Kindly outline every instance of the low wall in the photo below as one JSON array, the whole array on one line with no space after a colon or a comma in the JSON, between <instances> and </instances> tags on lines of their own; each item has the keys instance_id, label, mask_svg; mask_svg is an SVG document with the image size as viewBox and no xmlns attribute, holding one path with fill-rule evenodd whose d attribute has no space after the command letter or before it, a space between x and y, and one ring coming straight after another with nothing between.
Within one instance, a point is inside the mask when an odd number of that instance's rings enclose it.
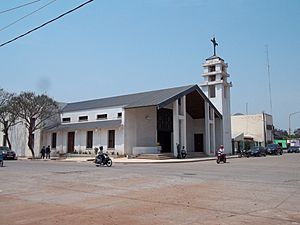
<instances>
[{"instance_id":1,"label":"low wall","mask_svg":"<svg viewBox=\"0 0 300 225\"><path fill-rule=\"evenodd\" d=\"M133 147L132 151L133 155L146 154L156 154L160 153L160 149L157 147Z\"/></svg>"}]
</instances>

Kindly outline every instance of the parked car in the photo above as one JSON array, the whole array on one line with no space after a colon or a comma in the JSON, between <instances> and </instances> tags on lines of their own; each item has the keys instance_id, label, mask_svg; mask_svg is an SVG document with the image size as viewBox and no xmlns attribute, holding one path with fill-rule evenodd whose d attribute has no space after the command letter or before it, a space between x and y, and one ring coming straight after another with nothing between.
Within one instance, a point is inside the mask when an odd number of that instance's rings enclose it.
<instances>
[{"instance_id":1,"label":"parked car","mask_svg":"<svg viewBox=\"0 0 300 225\"><path fill-rule=\"evenodd\" d=\"M266 151L264 147L259 146L255 146L253 147L249 150L246 152L246 156L248 157L253 156L255 157L266 156Z\"/></svg>"},{"instance_id":2,"label":"parked car","mask_svg":"<svg viewBox=\"0 0 300 225\"><path fill-rule=\"evenodd\" d=\"M9 147L4 146L0 146L0 151L3 155L3 159L5 160L8 159L12 159L16 160L17 158L17 156L15 152L10 149L9 148Z\"/></svg>"},{"instance_id":3,"label":"parked car","mask_svg":"<svg viewBox=\"0 0 300 225\"><path fill-rule=\"evenodd\" d=\"M287 151L289 153L300 153L300 146L290 146Z\"/></svg>"},{"instance_id":4,"label":"parked car","mask_svg":"<svg viewBox=\"0 0 300 225\"><path fill-rule=\"evenodd\" d=\"M274 155L278 155L278 154L282 155L283 151L280 145L278 144L268 144L266 148L267 154Z\"/></svg>"}]
</instances>

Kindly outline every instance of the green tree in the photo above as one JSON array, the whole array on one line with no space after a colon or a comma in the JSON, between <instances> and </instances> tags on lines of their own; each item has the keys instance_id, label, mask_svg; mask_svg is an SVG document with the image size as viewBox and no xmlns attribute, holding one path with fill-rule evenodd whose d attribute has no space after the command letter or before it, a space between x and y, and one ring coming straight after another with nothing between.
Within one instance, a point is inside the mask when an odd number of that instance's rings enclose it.
<instances>
[{"instance_id":1,"label":"green tree","mask_svg":"<svg viewBox=\"0 0 300 225\"><path fill-rule=\"evenodd\" d=\"M34 147L34 132L42 128L43 128L44 124L58 113L58 104L51 98L44 94L40 95L36 95L35 93L31 92L24 92L19 95L12 98L12 107L17 117L21 119L24 123L28 132L28 140L27 144L32 153L32 157L35 158Z\"/></svg>"}]
</instances>

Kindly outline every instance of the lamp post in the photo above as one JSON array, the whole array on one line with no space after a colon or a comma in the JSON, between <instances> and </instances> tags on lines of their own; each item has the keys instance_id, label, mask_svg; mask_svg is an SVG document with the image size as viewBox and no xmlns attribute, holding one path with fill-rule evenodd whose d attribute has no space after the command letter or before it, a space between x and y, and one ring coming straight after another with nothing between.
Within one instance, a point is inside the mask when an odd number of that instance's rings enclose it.
<instances>
[{"instance_id":1,"label":"lamp post","mask_svg":"<svg viewBox=\"0 0 300 225\"><path fill-rule=\"evenodd\" d=\"M291 113L289 115L289 138L291 135L291 116L297 114L299 114L300 112L300 111L295 112Z\"/></svg>"}]
</instances>

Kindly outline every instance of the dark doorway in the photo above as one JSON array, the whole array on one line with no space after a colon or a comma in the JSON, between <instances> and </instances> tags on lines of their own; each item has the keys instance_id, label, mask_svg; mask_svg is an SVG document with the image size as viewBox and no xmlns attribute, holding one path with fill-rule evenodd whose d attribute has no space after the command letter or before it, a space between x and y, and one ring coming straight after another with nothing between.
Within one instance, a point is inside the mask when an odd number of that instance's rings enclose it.
<instances>
[{"instance_id":1,"label":"dark doorway","mask_svg":"<svg viewBox=\"0 0 300 225\"><path fill-rule=\"evenodd\" d=\"M68 147L67 152L69 153L73 153L74 151L75 134L75 132L68 132Z\"/></svg>"},{"instance_id":2,"label":"dark doorway","mask_svg":"<svg viewBox=\"0 0 300 225\"><path fill-rule=\"evenodd\" d=\"M172 152L171 145L171 140L173 129L173 113L172 109L170 109L162 108L157 111L157 141L160 143L161 149L162 147L161 152L165 153L169 153Z\"/></svg>"},{"instance_id":3,"label":"dark doorway","mask_svg":"<svg viewBox=\"0 0 300 225\"><path fill-rule=\"evenodd\" d=\"M203 145L203 134L194 134L194 148L195 152L204 152Z\"/></svg>"},{"instance_id":4,"label":"dark doorway","mask_svg":"<svg viewBox=\"0 0 300 225\"><path fill-rule=\"evenodd\" d=\"M164 153L170 153L171 151L171 132L162 131L158 131L158 141L160 144L161 148L161 152Z\"/></svg>"}]
</instances>

